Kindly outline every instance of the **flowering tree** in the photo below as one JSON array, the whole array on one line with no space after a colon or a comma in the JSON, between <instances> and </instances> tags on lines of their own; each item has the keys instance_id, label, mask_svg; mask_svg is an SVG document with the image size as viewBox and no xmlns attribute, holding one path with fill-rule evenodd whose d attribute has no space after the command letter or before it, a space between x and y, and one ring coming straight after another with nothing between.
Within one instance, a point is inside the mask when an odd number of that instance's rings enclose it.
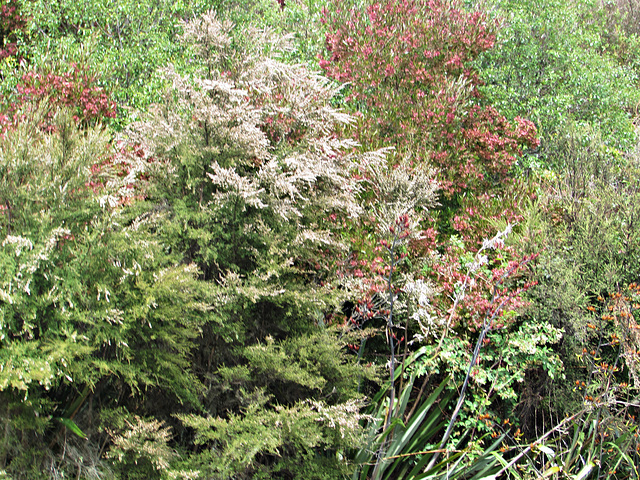
<instances>
[{"instance_id":1,"label":"flowering tree","mask_svg":"<svg viewBox=\"0 0 640 480\"><path fill-rule=\"evenodd\" d=\"M127 130L128 136L152 151L156 161L150 166L151 186L147 199L165 219L159 234L186 262L196 265L215 297L211 307L218 321L204 330L193 366L209 385L203 396L203 409L182 409L178 417L182 428L196 431L196 442L207 447L189 457L202 475L216 477L274 472L290 475L310 469L326 472L330 479L349 468L330 451L356 444L360 431L357 380L371 370L351 362L337 336L325 328L325 314L334 311L347 291L334 288L335 260L346 255L344 243L330 217L354 220L363 212L356 195L361 189L361 180L351 175L363 160L352 152L355 143L339 132L352 119L330 105L337 90L326 80L303 67L284 64L275 57L288 43L268 30L234 26L210 14L184 25L183 43L195 60L189 72L169 67L161 71L167 83L164 99ZM384 162L384 154L368 155L370 161Z\"/></svg>"},{"instance_id":2,"label":"flowering tree","mask_svg":"<svg viewBox=\"0 0 640 480\"><path fill-rule=\"evenodd\" d=\"M10 409L22 407L33 428L24 431L22 453L18 453L17 422L12 418L0 439L0 463L17 472L21 463L38 470L49 460L58 471L79 476L92 464L101 469L101 447L107 444L114 474L174 477L191 478L180 469L176 448L201 475L249 475L254 472L301 471L311 466L336 476L350 467L334 453L357 443L360 430L357 379L372 371L351 361L336 335L323 328L326 313L339 305L340 292L327 286L334 278L334 261L345 249L329 218L334 215L356 218L363 212L356 198L361 182L350 174L360 159L351 152L354 142L339 135L339 128L351 119L330 105L336 88L304 67L284 65L271 53L284 45L279 37L251 28L239 32L211 15L185 25L184 42L198 65L186 74L170 67L162 72L167 84L163 99L112 143L109 134L80 115L101 115L112 103L102 101L102 89L83 94L69 78L28 76L18 93L25 102L11 113L0 146L0 235L0 355L3 366L0 376L0 415L8 418ZM160 420L171 417L180 436L208 446L195 452L192 441L170 445L171 430ZM82 450L82 457L59 459L53 450L61 443ZM25 394L35 406L26 408ZM383 162L383 154L368 156Z\"/></svg>"}]
</instances>

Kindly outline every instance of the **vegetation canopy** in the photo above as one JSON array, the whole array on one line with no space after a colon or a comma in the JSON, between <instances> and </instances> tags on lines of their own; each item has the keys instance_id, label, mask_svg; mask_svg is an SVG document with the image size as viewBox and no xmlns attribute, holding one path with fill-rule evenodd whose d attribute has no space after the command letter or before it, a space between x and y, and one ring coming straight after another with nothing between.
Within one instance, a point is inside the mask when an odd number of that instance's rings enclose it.
<instances>
[{"instance_id":1,"label":"vegetation canopy","mask_svg":"<svg viewBox=\"0 0 640 480\"><path fill-rule=\"evenodd\" d=\"M640 280L638 92L640 46L636 0L613 2L406 0L319 2L311 0L60 1L0 0L0 479L287 479L328 480L635 479L639 478Z\"/></svg>"}]
</instances>

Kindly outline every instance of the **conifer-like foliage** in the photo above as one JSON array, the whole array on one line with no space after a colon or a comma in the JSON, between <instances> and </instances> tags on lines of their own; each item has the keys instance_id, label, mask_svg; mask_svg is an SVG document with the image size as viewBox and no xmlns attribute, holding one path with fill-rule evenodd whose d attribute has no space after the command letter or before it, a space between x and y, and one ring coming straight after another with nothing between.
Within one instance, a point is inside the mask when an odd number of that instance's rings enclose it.
<instances>
[{"instance_id":1,"label":"conifer-like foliage","mask_svg":"<svg viewBox=\"0 0 640 480\"><path fill-rule=\"evenodd\" d=\"M100 447L96 436L99 417L89 405L116 406L124 399L157 389L176 402L195 404L202 385L190 371L187 360L195 338L208 317L206 289L195 283L197 270L166 253L161 244L148 233L155 218L137 216L134 210L122 207L131 193L130 186L139 180L143 160L133 155L113 152L107 135L100 128L79 129L70 113L61 109L54 117L38 115L38 110L25 114L23 124L6 132L1 144L2 185L2 272L0 321L2 370L0 374L0 389L3 400L2 415L6 422L0 448L3 467L28 476L49 468L59 472L81 470L88 466L79 459L57 458L58 449L66 446L66 435L93 436L93 442L82 445L86 462L98 461Z\"/></svg>"},{"instance_id":2,"label":"conifer-like foliage","mask_svg":"<svg viewBox=\"0 0 640 480\"><path fill-rule=\"evenodd\" d=\"M194 461L212 475L300 468L302 464L335 466L321 475L337 475L342 469L329 451L342 448L355 440L358 429L357 388L359 373L348 365L334 332L322 328L325 316L338 306L332 285L335 269L334 260L343 256L344 247L328 221L330 214L356 218L361 212L355 195L359 190L358 180L350 174L359 167L358 158L348 154L354 142L342 139L337 130L350 119L330 106L335 89L302 66L289 66L277 60L277 53L288 44L265 29L235 28L210 14L185 26L183 40L199 62L188 76L169 68L164 73L169 84L162 104L155 105L147 118L131 126L131 136L147 144L155 159L153 176L159 189L150 194L168 219L161 232L170 246L181 251L185 262L195 262L217 297L211 308L216 321L202 337L196 367L208 385L203 400L208 415L180 416L181 422L197 431L197 443L208 446Z\"/></svg>"},{"instance_id":3,"label":"conifer-like foliage","mask_svg":"<svg viewBox=\"0 0 640 480\"><path fill-rule=\"evenodd\" d=\"M285 65L276 56L288 43L266 30L234 28L211 14L184 26L183 41L195 60L187 73L166 67L164 99L115 140L47 98L28 96L12 118L23 118L23 123L9 121L2 142L0 332L2 416L7 426L0 441L0 463L7 472L33 478L46 468L58 475L115 475L122 478L190 478L194 475L222 477L308 471L308 478L337 478L349 468L342 459L359 438L359 380L374 373L345 357L337 332L325 326L325 318L348 292L335 289L335 263L345 248L328 218L333 214L352 219L360 215L358 170L368 161L383 161L383 154L362 158L350 154L354 143L337 132L350 118L330 106L336 89L303 67Z\"/></svg>"}]
</instances>

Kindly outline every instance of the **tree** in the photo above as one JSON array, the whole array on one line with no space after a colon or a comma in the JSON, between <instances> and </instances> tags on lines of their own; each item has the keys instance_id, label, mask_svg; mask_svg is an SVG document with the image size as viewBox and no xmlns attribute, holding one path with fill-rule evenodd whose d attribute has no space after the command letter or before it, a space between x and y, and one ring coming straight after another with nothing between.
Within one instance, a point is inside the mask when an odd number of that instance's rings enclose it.
<instances>
[{"instance_id":1,"label":"tree","mask_svg":"<svg viewBox=\"0 0 640 480\"><path fill-rule=\"evenodd\" d=\"M334 278L334 258L341 256L344 246L332 230L329 215L337 214L357 217L361 210L354 195L360 188L350 172L358 166L348 151L354 143L341 137L336 130L350 118L329 106L335 90L324 80L301 66L289 66L275 59L283 40L267 31L247 27L237 30L210 14L185 25L183 40L199 63L199 68L188 76L168 67L163 72L169 83L162 103L154 106L145 120L131 125L130 137L147 144L157 160L153 176L155 188L148 198L164 211L167 219L161 233L167 245L182 253L185 262L195 262L217 297L212 307L218 320L203 334L195 367L209 387L203 398L204 412L196 410L180 416L182 423L196 431L197 443L212 447L192 456L193 465L210 475L253 474L308 468L309 475L329 475L332 479L347 467L328 452L344 449L358 439L358 377L368 373L348 360L334 332L322 327L325 317L340 304L335 290L329 287Z\"/></svg>"},{"instance_id":2,"label":"tree","mask_svg":"<svg viewBox=\"0 0 640 480\"><path fill-rule=\"evenodd\" d=\"M639 100L636 85L639 72L632 61L621 64L615 53L625 46L617 46L613 37L616 28L606 24L606 18L601 2L585 2L573 4L552 0L534 4L525 0L495 1L497 11L507 19L497 39L499 47L487 52L479 58L478 64L484 84L480 89L487 101L510 118L524 114L537 124L542 142L540 151L525 161L525 167L563 169L562 146L565 136L577 131L599 130L600 139L610 148L624 152L635 147L635 132L631 121Z\"/></svg>"},{"instance_id":3,"label":"tree","mask_svg":"<svg viewBox=\"0 0 640 480\"><path fill-rule=\"evenodd\" d=\"M327 11L324 20L328 26L326 59L320 65L330 77L349 84L346 101L358 109L362 118L357 129L357 138L367 147L393 145L401 154L409 154L416 163L425 162L438 168L443 192L449 196L464 192L484 193L509 180L509 169L522 149L537 145L535 126L518 116L511 124L491 106L484 106L478 101L480 80L473 67L475 58L494 45L497 23L478 10L468 12L456 1L373 1L363 10L354 5L337 2Z\"/></svg>"}]
</instances>

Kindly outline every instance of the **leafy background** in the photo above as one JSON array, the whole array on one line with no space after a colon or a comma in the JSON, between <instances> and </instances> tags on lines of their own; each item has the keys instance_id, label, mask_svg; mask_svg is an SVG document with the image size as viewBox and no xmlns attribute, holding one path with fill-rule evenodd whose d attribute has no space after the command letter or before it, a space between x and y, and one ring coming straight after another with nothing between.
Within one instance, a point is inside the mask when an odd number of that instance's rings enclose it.
<instances>
[{"instance_id":1,"label":"leafy background","mask_svg":"<svg viewBox=\"0 0 640 480\"><path fill-rule=\"evenodd\" d=\"M639 4L634 0L605 1L513 0L266 1L0 1L0 478L186 478L379 479L466 478L638 478L640 254L638 148Z\"/></svg>"}]
</instances>

